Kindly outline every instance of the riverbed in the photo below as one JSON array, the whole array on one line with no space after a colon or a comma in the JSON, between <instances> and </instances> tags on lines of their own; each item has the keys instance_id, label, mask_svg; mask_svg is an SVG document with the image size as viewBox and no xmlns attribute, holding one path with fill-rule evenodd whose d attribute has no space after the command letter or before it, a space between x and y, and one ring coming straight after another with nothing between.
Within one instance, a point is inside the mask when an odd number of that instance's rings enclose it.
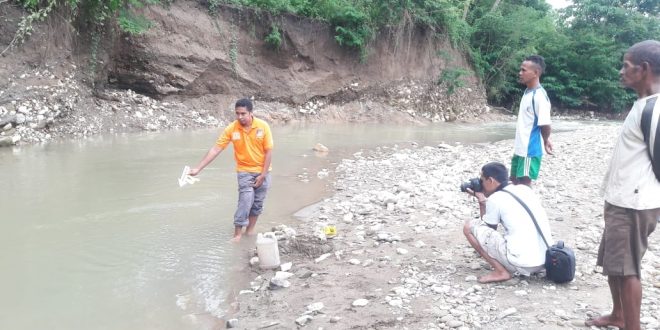
<instances>
[{"instance_id":1,"label":"riverbed","mask_svg":"<svg viewBox=\"0 0 660 330\"><path fill-rule=\"evenodd\" d=\"M231 149L224 153L200 175L200 182L179 189L177 179L184 165L195 165L215 140L218 130L202 130L101 136L88 139L0 149L0 173L2 210L0 234L2 239L0 286L2 292L0 329L199 329L207 315L210 328L224 312L227 289L245 280L232 276L237 260L243 261L245 251L227 244L232 232L231 219L236 202L236 182ZM291 216L296 210L318 201L330 193L335 168L340 161L358 152L384 146L395 146L484 143L512 138L514 130L513 123L475 124L446 123L423 126L370 125L295 125L274 127L273 185L257 230L264 231L276 224L294 225L298 221ZM586 123L563 122L556 125L557 130L574 130ZM331 150L326 154L315 153L311 147L320 142ZM193 315L197 323L188 322Z\"/></svg>"},{"instance_id":2,"label":"riverbed","mask_svg":"<svg viewBox=\"0 0 660 330\"><path fill-rule=\"evenodd\" d=\"M575 280L557 285L539 275L513 278L505 282L482 284L476 280L492 270L468 243L463 234L463 222L479 217L479 205L473 197L459 191L459 184L476 175L485 163L497 161L509 164L513 140L506 140L489 143L392 146L378 148L353 155L337 164L333 194L313 206L314 212L305 212L305 221L293 227L297 236L280 242L281 260L288 265L284 271L261 269L257 266L246 266L250 255L244 254L241 276L249 280L249 284L237 289L236 312L227 315L227 323L242 329L291 329L296 328L327 329L582 329L586 320L611 311L611 299L606 278L595 262L603 226L603 199L599 192L618 134L619 124L603 122L577 126L572 132L553 132L554 154L544 156L539 178L531 185L547 212L553 239L562 241L574 250L576 258ZM641 324L643 329L660 329L660 237L654 232L641 265L642 288ZM332 239L318 240L320 230L326 225L335 225L337 234Z\"/></svg>"}]
</instances>

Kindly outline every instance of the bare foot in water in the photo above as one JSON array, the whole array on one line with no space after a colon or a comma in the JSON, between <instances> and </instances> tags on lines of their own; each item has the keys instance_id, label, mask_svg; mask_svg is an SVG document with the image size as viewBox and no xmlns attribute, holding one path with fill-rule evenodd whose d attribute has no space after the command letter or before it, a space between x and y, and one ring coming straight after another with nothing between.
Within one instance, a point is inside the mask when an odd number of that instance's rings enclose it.
<instances>
[{"instance_id":1,"label":"bare foot in water","mask_svg":"<svg viewBox=\"0 0 660 330\"><path fill-rule=\"evenodd\" d=\"M236 244L240 242L241 238L240 234L239 236L235 236L228 241L231 243Z\"/></svg>"},{"instance_id":2,"label":"bare foot in water","mask_svg":"<svg viewBox=\"0 0 660 330\"><path fill-rule=\"evenodd\" d=\"M478 281L480 283L486 283L499 282L506 281L510 279L511 279L511 275L507 272L492 272L479 278Z\"/></svg>"},{"instance_id":3,"label":"bare foot in water","mask_svg":"<svg viewBox=\"0 0 660 330\"><path fill-rule=\"evenodd\" d=\"M610 314L605 315L590 319L585 321L585 326L607 327L611 326L616 327L620 329L624 329L624 320L619 318L614 317Z\"/></svg>"},{"instance_id":4,"label":"bare foot in water","mask_svg":"<svg viewBox=\"0 0 660 330\"><path fill-rule=\"evenodd\" d=\"M256 235L256 231L253 229L249 230L246 230L245 235L248 236L254 236Z\"/></svg>"}]
</instances>

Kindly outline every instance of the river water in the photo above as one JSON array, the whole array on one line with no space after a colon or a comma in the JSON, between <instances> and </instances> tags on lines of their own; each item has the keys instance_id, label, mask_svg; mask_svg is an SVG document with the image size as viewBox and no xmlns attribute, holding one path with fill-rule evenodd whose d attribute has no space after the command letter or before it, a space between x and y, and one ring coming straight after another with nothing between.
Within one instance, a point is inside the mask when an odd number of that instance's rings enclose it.
<instances>
[{"instance_id":1,"label":"river water","mask_svg":"<svg viewBox=\"0 0 660 330\"><path fill-rule=\"evenodd\" d=\"M246 280L233 277L244 265L250 241L235 246L228 243L233 230L232 218L237 196L232 150L228 149L200 174L200 182L180 188L177 179L184 165L195 166L215 140L217 130L202 130L104 136L84 140L0 149L0 266L0 329L210 329L216 327L233 283ZM413 141L423 145L436 145L441 142L477 143L513 138L514 123L474 125L446 123L426 126L354 125L292 125L272 128L275 142L271 190L257 229L264 232L277 223L296 224L290 214L330 193L330 181L317 177L318 170L333 169L336 162L362 149L397 143L404 147ZM330 148L328 156L316 155L311 149L319 141ZM559 123L554 129L572 130L579 124Z\"/></svg>"}]
</instances>

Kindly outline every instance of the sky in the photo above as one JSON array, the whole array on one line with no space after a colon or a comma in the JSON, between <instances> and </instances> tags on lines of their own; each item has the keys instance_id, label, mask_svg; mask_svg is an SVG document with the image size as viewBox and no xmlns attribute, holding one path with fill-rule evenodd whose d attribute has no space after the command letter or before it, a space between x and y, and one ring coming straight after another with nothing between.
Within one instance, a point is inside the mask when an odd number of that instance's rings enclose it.
<instances>
[{"instance_id":1,"label":"sky","mask_svg":"<svg viewBox=\"0 0 660 330\"><path fill-rule=\"evenodd\" d=\"M547 3L551 5L554 9L558 9L563 8L571 4L570 0L546 0Z\"/></svg>"}]
</instances>

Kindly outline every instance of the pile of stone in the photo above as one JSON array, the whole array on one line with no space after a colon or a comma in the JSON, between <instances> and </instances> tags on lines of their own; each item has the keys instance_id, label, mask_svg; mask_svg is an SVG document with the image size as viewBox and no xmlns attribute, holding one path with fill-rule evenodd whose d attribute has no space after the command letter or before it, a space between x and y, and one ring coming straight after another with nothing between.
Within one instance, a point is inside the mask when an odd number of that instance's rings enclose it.
<instances>
[{"instance_id":1,"label":"pile of stone","mask_svg":"<svg viewBox=\"0 0 660 330\"><path fill-rule=\"evenodd\" d=\"M335 194L319 203L317 212L297 229L299 235L314 235L317 228L330 224L336 226L338 234L333 240L335 250L319 256L295 258L287 281L290 285L284 295L270 290L254 291L252 297L242 296L238 299L249 305L258 304L248 315L238 313L246 327L275 321L284 326L331 327L330 322L341 322L341 328L362 327L420 328L431 329L571 328L582 326L584 319L608 311L609 292L606 280L594 264L602 227L602 200L599 189L617 135L617 127L608 123L553 135L556 155L545 157L541 176L534 186L548 212L554 239L561 239L576 250L578 268L574 282L558 286L540 276L517 278L499 284L479 284L476 279L489 271L488 266L467 243L462 234L462 223L479 215L475 200L458 190L461 182L478 175L481 165L491 161L499 161L508 165L511 151L511 141L472 145L454 145L386 147L354 154L352 159L344 159L335 170ZM642 307L642 321L646 329L660 328L657 316L660 312L660 246L657 235L652 237L642 265L644 296ZM314 314L304 307L303 302L324 305ZM261 304L267 291L269 304ZM589 159L589 166L584 166L584 159ZM290 306L291 313L281 306Z\"/></svg>"},{"instance_id":2,"label":"pile of stone","mask_svg":"<svg viewBox=\"0 0 660 330\"><path fill-rule=\"evenodd\" d=\"M437 84L433 82L427 82L409 81L401 84L392 86L386 89L389 104L407 113L413 117L420 117L433 122L441 122L461 120L472 120L485 113L489 113L491 109L487 105L485 94L468 86L456 88L452 93L448 92L446 86Z\"/></svg>"},{"instance_id":3,"label":"pile of stone","mask_svg":"<svg viewBox=\"0 0 660 330\"><path fill-rule=\"evenodd\" d=\"M88 86L81 83L74 66L69 72L57 74L52 66L30 71L17 76L8 77L5 88L0 91L0 146L9 146L21 143L37 143L63 137L85 137L102 133L149 131L190 128L217 127L222 122L212 115L212 111L200 109L196 110L188 110L183 104L176 102L164 102L127 90L118 90L94 91Z\"/></svg>"}]
</instances>

